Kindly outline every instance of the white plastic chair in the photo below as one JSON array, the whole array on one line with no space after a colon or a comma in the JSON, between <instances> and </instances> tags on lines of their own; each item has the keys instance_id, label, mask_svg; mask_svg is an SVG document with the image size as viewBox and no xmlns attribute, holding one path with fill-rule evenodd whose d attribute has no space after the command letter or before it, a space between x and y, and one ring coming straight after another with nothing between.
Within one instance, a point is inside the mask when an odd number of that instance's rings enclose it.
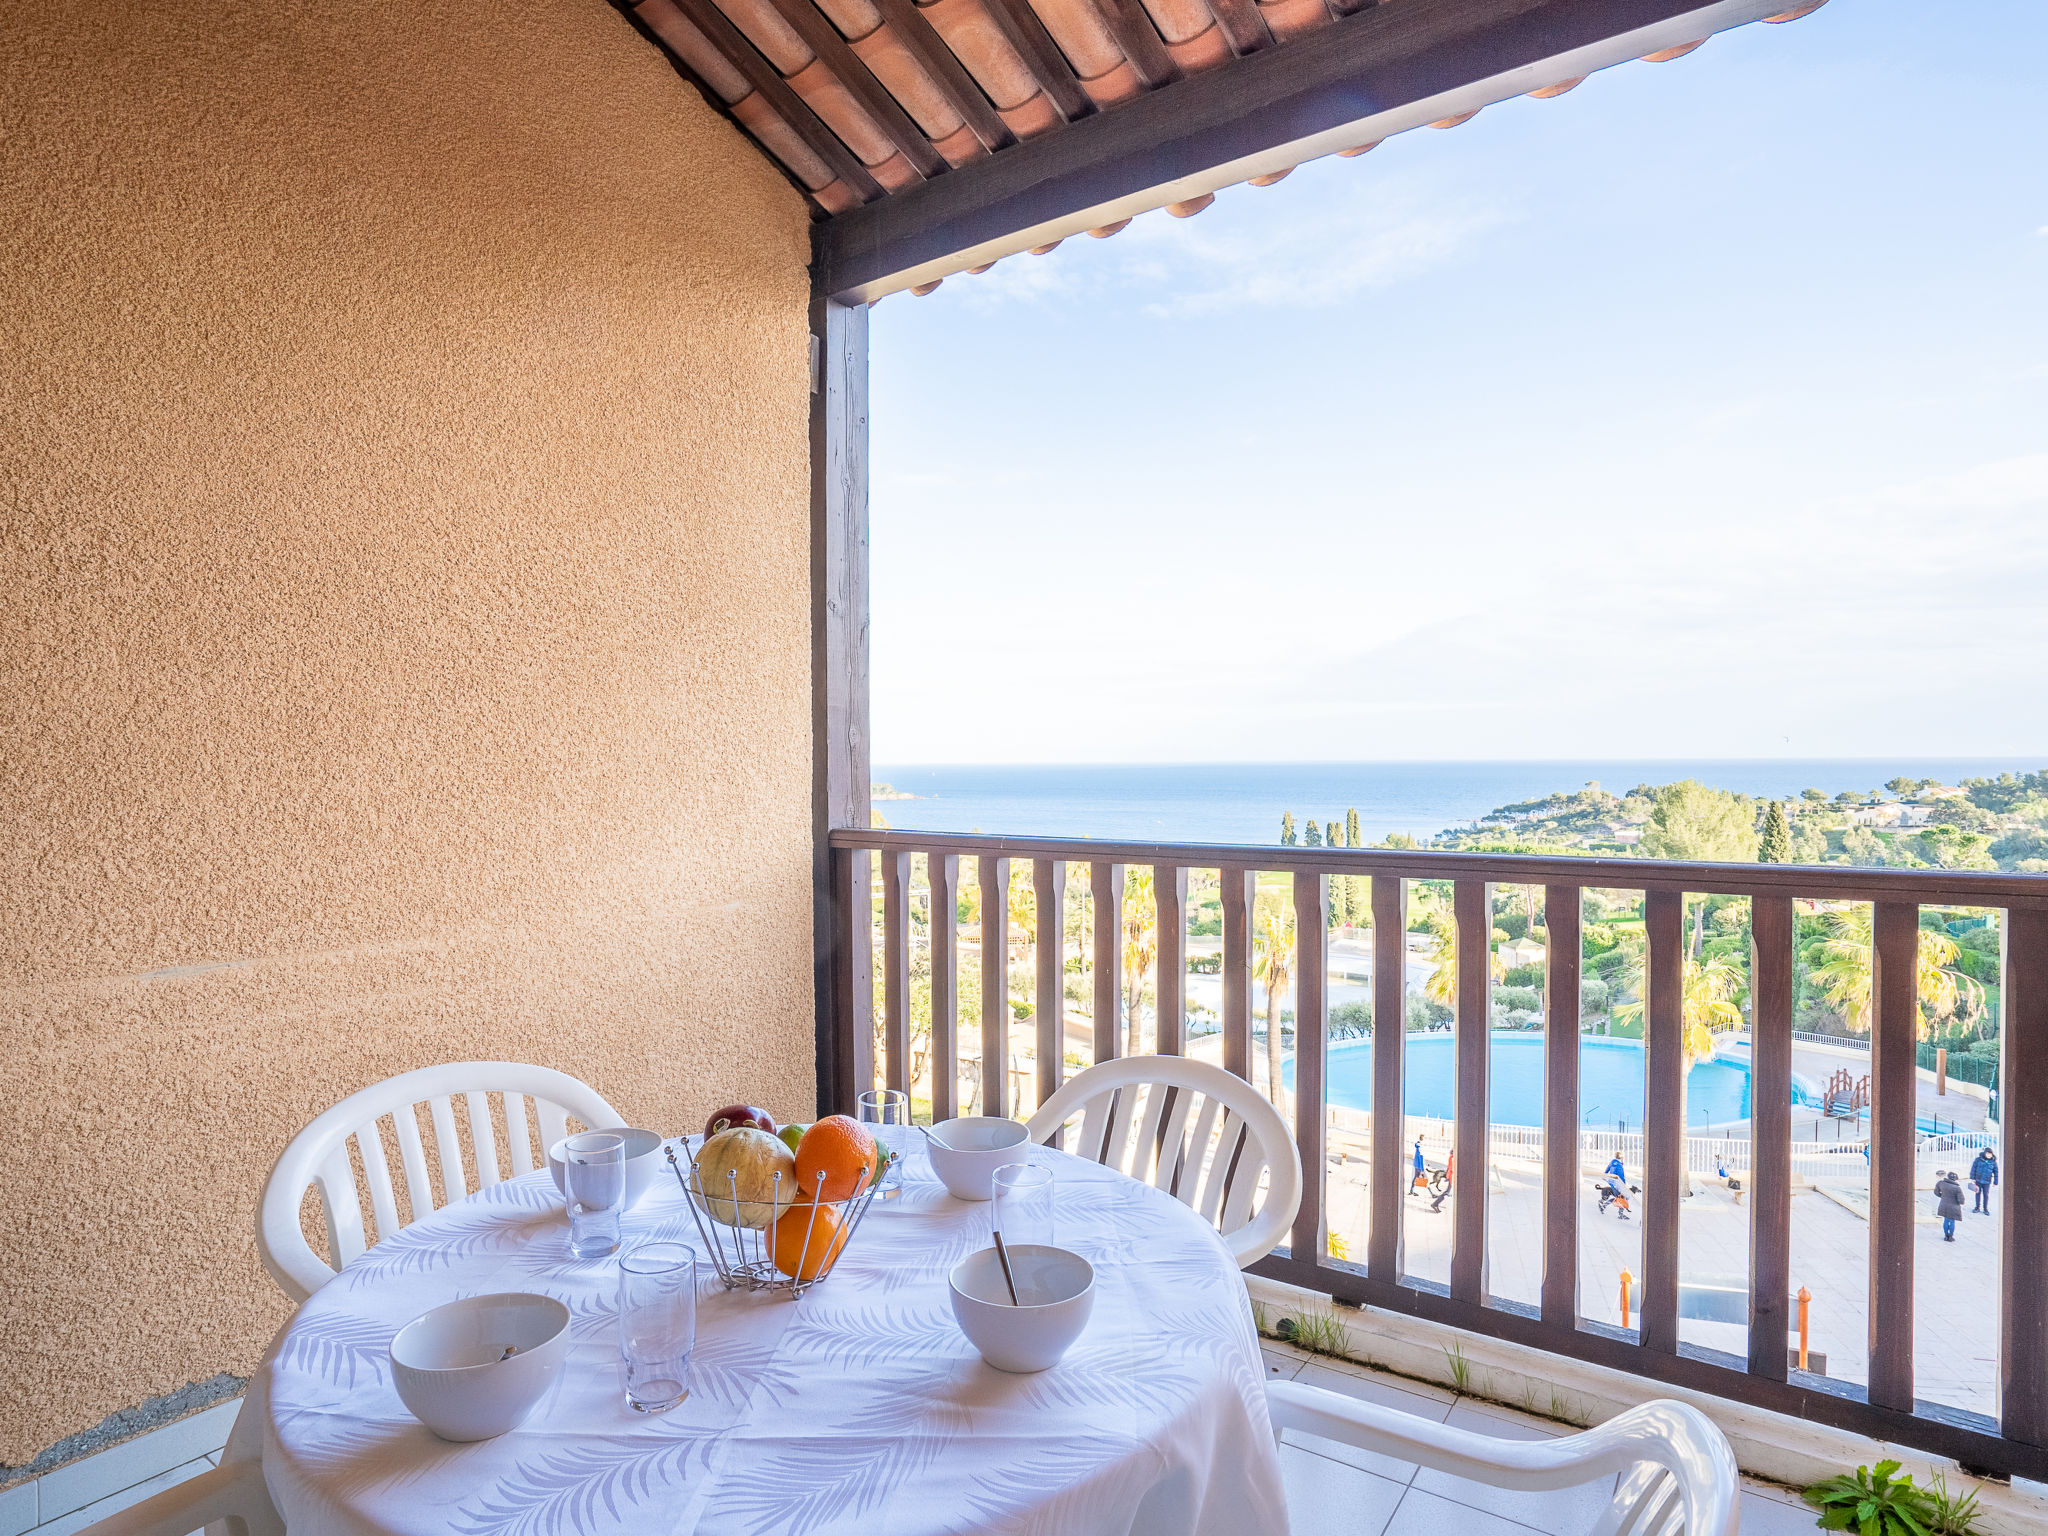
<instances>
[{"instance_id":1,"label":"white plastic chair","mask_svg":"<svg viewBox=\"0 0 2048 1536\"><path fill-rule=\"evenodd\" d=\"M1522 1442L1481 1435L1300 1382L1268 1381L1267 1398L1274 1434L1289 1430L1327 1438L1491 1486L1528 1491L1560 1490L1622 1473L1613 1500L1588 1536L1738 1536L1740 1489L1737 1466L1725 1437L1703 1413L1682 1403L1661 1399L1639 1405L1592 1429L1551 1440Z\"/></svg>"},{"instance_id":2,"label":"white plastic chair","mask_svg":"<svg viewBox=\"0 0 2048 1536\"><path fill-rule=\"evenodd\" d=\"M261 1466L262 1433L267 1416L267 1385L270 1360L285 1334L281 1328L249 1383L219 1465L76 1532L73 1536L186 1536L203 1529L207 1536L285 1536L285 1528L270 1499Z\"/></svg>"},{"instance_id":3,"label":"white plastic chair","mask_svg":"<svg viewBox=\"0 0 2048 1536\"><path fill-rule=\"evenodd\" d=\"M1174 1195L1217 1226L1242 1268L1269 1254L1289 1230L1303 1194L1300 1157L1283 1118L1248 1082L1215 1066L1173 1055L1125 1057L1088 1068L1057 1090L1026 1123L1032 1142L1047 1142L1116 1169ZM1077 1114L1082 1117L1077 1139L1068 1146L1062 1128Z\"/></svg>"},{"instance_id":4,"label":"white plastic chair","mask_svg":"<svg viewBox=\"0 0 2048 1536\"><path fill-rule=\"evenodd\" d=\"M566 1134L569 1115L595 1130L624 1124L618 1112L589 1086L561 1071L519 1063L469 1062L438 1065L403 1073L355 1093L318 1116L294 1138L277 1163L266 1186L258 1218L258 1245L267 1270L293 1301L303 1301L367 1247L361 1201L348 1142L356 1141L379 1240L402 1226L380 1118L390 1116L399 1149L404 1185L414 1219L434 1210L434 1189L414 1106L429 1105L444 1205L471 1193L456 1121L454 1098L464 1096L480 1188L536 1169L525 1100L532 1099L544 1150ZM323 1261L302 1235L299 1209L310 1186L318 1186L333 1264ZM502 1093L509 1154L509 1173L502 1167L488 1098Z\"/></svg>"}]
</instances>

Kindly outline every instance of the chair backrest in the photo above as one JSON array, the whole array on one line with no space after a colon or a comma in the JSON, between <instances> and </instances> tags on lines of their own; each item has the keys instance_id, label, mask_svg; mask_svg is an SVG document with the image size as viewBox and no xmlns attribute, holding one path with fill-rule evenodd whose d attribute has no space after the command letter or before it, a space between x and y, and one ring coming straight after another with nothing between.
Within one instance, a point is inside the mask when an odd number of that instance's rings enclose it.
<instances>
[{"instance_id":1,"label":"chair backrest","mask_svg":"<svg viewBox=\"0 0 2048 1536\"><path fill-rule=\"evenodd\" d=\"M1620 1475L1609 1505L1592 1527L1590 1536L1738 1536L1740 1480L1732 1452L1720 1430L1696 1408L1667 1399L1637 1405L1590 1429L1554 1439L1511 1442L1305 1383L1269 1380L1266 1400L1274 1434L1290 1430L1330 1439L1490 1486L1534 1492L1572 1487Z\"/></svg>"},{"instance_id":2,"label":"chair backrest","mask_svg":"<svg viewBox=\"0 0 2048 1536\"><path fill-rule=\"evenodd\" d=\"M519 1063L469 1062L430 1066L395 1076L357 1092L318 1116L291 1141L272 1172L258 1213L257 1238L264 1265L289 1297L301 1302L368 1247L355 1166L361 1167L378 1241L435 1208L435 1188L416 1106L428 1106L443 1205L462 1199L472 1191L457 1122L456 1098L461 1096L480 1189L542 1166L534 1154L526 1101L530 1100L537 1119L542 1159L548 1146L566 1134L570 1115L591 1129L622 1125L620 1114L588 1085L561 1071ZM301 1230L300 1209L308 1187L317 1187L326 1224L331 1264L316 1254ZM400 1178L408 1209L402 1213L381 1121L388 1117L396 1141ZM508 1162L501 1162L490 1099L501 1095Z\"/></svg>"},{"instance_id":3,"label":"chair backrest","mask_svg":"<svg viewBox=\"0 0 2048 1536\"><path fill-rule=\"evenodd\" d=\"M1298 1152L1282 1115L1245 1080L1212 1065L1180 1056L1125 1057L1088 1068L1057 1090L1027 1122L1030 1137L1114 1168L1175 1196L1217 1226L1242 1268L1269 1254L1294 1221L1302 1194L1302 1171ZM1081 1121L1077 1132L1065 1129L1077 1114Z\"/></svg>"}]
</instances>

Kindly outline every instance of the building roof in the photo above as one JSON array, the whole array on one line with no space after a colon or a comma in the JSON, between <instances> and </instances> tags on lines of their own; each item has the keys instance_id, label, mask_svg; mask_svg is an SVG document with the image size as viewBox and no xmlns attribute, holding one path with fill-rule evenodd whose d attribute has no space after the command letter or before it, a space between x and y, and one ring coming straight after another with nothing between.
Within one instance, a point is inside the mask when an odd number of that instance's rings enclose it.
<instances>
[{"instance_id":1,"label":"building roof","mask_svg":"<svg viewBox=\"0 0 2048 1536\"><path fill-rule=\"evenodd\" d=\"M1646 0L1350 0L614 0L806 193L819 220L833 220L990 164L1090 124L1122 118L1141 102L1213 117L1225 82L1255 96L1288 73L1331 74L1341 109L1351 60L1418 58L1449 40L1462 42L1469 65L1473 80L1420 80L1412 90L1364 89L1365 70L1354 71L1353 112L1297 108L1266 137L1308 130L1259 148L1252 163L1228 166L1234 181L1265 187L1283 179L1301 158L1364 154L1387 130L1454 127L1502 95L1562 96L1590 69L1620 61L1584 42L1633 36L1660 45L1630 56L1666 62L1692 52L1713 31L1752 20L1789 21L1817 9L1825 0L1724 0L1690 9ZM1100 200L1096 212L1118 215L1066 231L1107 237L1151 207L1190 217L1213 202L1215 177L1188 176L1185 162L1160 168L1184 174ZM965 227L952 248L879 286L928 290L950 271L979 269L1012 250L1046 251L1063 233L1024 247ZM1514 79L1530 60L1492 43L1518 24L1525 35L1556 37L1560 64L1578 74ZM1388 106L1428 106L1430 84L1469 87L1485 77L1501 84L1440 116L1386 121ZM1359 131L1349 136L1331 116L1351 116ZM870 275L862 300L880 296Z\"/></svg>"}]
</instances>

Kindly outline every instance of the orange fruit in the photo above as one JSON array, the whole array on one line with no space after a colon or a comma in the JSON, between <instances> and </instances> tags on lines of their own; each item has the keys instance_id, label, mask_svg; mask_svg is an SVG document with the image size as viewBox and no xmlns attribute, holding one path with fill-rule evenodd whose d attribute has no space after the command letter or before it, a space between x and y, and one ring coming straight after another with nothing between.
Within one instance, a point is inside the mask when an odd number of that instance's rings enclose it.
<instances>
[{"instance_id":1,"label":"orange fruit","mask_svg":"<svg viewBox=\"0 0 2048 1536\"><path fill-rule=\"evenodd\" d=\"M771 1240L771 1252L774 1263L783 1273L803 1282L812 1280L833 1262L844 1245L847 1233L837 1210L828 1204L796 1205L775 1222Z\"/></svg>"},{"instance_id":2,"label":"orange fruit","mask_svg":"<svg viewBox=\"0 0 2048 1536\"><path fill-rule=\"evenodd\" d=\"M798 1184L805 1197L833 1201L851 1198L857 1190L866 1188L872 1178L877 1147L873 1136L858 1122L841 1114L816 1121L801 1139L794 1159Z\"/></svg>"}]
</instances>

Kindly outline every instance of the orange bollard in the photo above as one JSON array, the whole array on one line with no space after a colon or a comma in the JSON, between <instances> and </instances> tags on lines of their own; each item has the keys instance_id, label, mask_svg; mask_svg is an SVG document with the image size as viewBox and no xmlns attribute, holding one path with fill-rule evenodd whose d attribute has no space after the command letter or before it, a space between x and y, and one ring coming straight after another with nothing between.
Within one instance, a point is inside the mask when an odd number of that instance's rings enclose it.
<instances>
[{"instance_id":1,"label":"orange bollard","mask_svg":"<svg viewBox=\"0 0 2048 1536\"><path fill-rule=\"evenodd\" d=\"M1798 1350L1798 1367L1803 1370L1808 1369L1809 1323L1809 1310L1812 1297L1809 1289L1803 1286L1797 1294L1799 1343Z\"/></svg>"},{"instance_id":2,"label":"orange bollard","mask_svg":"<svg viewBox=\"0 0 2048 1536\"><path fill-rule=\"evenodd\" d=\"M1627 1329L1630 1325L1630 1294L1632 1279L1630 1272L1625 1269L1620 1272L1620 1303L1621 1327Z\"/></svg>"}]
</instances>

